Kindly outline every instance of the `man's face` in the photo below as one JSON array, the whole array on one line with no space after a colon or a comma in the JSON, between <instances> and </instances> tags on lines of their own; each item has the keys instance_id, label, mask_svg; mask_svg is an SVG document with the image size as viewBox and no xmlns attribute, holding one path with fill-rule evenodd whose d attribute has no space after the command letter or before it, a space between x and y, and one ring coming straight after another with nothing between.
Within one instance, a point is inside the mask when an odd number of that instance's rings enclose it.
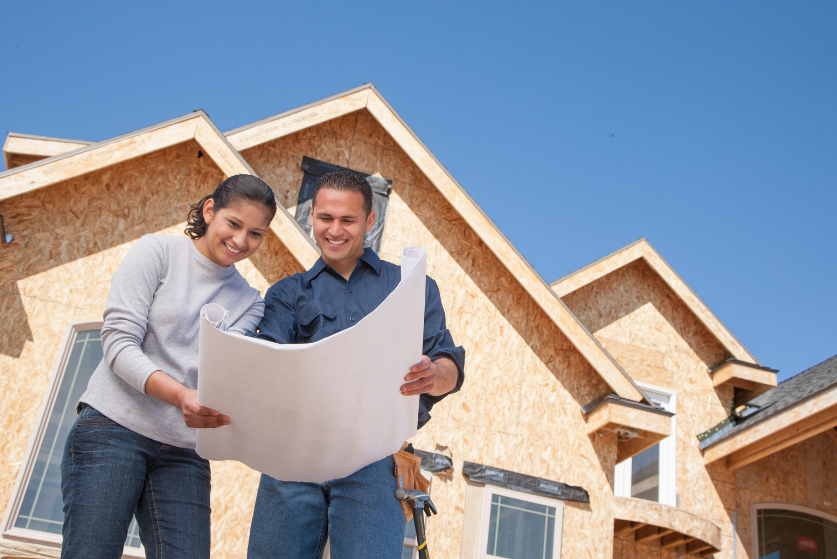
<instances>
[{"instance_id":1,"label":"man's face","mask_svg":"<svg viewBox=\"0 0 837 559\"><path fill-rule=\"evenodd\" d=\"M340 273L344 273L343 267L349 266L351 271L356 261L364 252L364 234L372 230L375 220L374 210L367 217L364 207L362 194L358 192L337 190L329 188L322 188L313 201L311 209L311 222L316 243L320 247L322 260Z\"/></svg>"}]
</instances>

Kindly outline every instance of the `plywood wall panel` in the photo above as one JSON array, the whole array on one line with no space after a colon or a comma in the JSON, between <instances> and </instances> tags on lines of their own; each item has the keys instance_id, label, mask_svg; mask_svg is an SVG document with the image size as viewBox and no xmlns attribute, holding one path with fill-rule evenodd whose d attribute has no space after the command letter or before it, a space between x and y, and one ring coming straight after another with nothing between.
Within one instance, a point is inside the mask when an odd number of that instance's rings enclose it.
<instances>
[{"instance_id":1,"label":"plywood wall panel","mask_svg":"<svg viewBox=\"0 0 837 559\"><path fill-rule=\"evenodd\" d=\"M296 205L304 171L300 167L303 155L340 166L348 166L357 114L351 113L344 116L272 141L264 143L242 151L242 155L259 177L273 188L279 202L291 211Z\"/></svg>"},{"instance_id":2,"label":"plywood wall panel","mask_svg":"<svg viewBox=\"0 0 837 559\"><path fill-rule=\"evenodd\" d=\"M0 514L5 511L29 441L36 416L43 400L64 333L69 322L73 321L74 307L41 299L0 292L0 305L4 325L0 331L0 404L0 505ZM9 345L16 349L21 340L12 339L21 332L27 332L27 337L19 354L12 356L8 355Z\"/></svg>"}]
</instances>

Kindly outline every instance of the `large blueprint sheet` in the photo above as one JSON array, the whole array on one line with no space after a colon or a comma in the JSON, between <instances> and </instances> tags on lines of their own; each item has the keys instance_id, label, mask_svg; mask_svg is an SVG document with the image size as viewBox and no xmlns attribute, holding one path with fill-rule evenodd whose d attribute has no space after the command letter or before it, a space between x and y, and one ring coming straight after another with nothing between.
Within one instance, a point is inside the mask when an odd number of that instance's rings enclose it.
<instances>
[{"instance_id":1,"label":"large blueprint sheet","mask_svg":"<svg viewBox=\"0 0 837 559\"><path fill-rule=\"evenodd\" d=\"M229 416L232 424L217 429L197 429L197 452L204 458L215 460L236 460L279 480L317 482L344 477L399 450L403 442L416 434L419 396L404 397L399 390L410 367L420 361L422 353L426 271L426 251L410 246L401 253L402 279L394 291L372 312L353 327L312 344L281 345L224 332L225 312L219 305L206 305L200 322L199 403Z\"/></svg>"}]
</instances>

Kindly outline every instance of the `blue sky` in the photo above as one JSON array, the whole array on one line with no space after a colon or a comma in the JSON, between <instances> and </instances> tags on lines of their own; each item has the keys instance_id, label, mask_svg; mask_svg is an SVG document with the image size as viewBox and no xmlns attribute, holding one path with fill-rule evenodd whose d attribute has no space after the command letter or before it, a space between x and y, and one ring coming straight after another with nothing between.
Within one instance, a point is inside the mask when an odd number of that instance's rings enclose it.
<instances>
[{"instance_id":1,"label":"blue sky","mask_svg":"<svg viewBox=\"0 0 837 559\"><path fill-rule=\"evenodd\" d=\"M644 235L753 354L784 379L837 353L837 11L835 2L623 2L549 3L285 3L35 2L4 3L0 29L0 50L6 57L0 85L0 135L9 131L99 141L202 108L225 131L371 81L545 279L550 282Z\"/></svg>"}]
</instances>

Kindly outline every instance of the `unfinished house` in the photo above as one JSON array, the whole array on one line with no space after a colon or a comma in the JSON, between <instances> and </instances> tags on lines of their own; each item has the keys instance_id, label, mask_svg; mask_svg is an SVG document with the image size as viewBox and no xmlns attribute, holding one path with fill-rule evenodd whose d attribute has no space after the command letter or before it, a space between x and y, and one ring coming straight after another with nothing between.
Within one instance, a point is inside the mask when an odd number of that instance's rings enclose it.
<instances>
[{"instance_id":1,"label":"unfinished house","mask_svg":"<svg viewBox=\"0 0 837 559\"><path fill-rule=\"evenodd\" d=\"M837 557L837 363L832 359L776 387L776 372L758 363L644 239L550 285L544 282L371 84L222 134L201 111L97 144L9 133L4 149L7 171L0 175L0 394L0 557L58 557L61 538L60 453L74 416L74 406L102 353L99 331L111 275L134 242L146 233L182 235L188 204L211 192L224 177L241 173L256 174L272 186L281 205L261 249L237 268L262 293L275 281L310 267L319 257L306 221L312 183L327 170L343 166L364 173L373 187L379 224L366 240L384 259L397 262L402 247L415 244L428 250L428 274L438 281L453 338L467 350L465 386L433 409L433 419L412 441L432 475L431 495L440 513L428 520L428 545L435 557L489 558L780 557ZM234 461L212 464L212 557L244 558L259 474ZM125 556L144 556L133 524L126 539ZM406 527L403 557L415 557L415 539Z\"/></svg>"}]
</instances>

